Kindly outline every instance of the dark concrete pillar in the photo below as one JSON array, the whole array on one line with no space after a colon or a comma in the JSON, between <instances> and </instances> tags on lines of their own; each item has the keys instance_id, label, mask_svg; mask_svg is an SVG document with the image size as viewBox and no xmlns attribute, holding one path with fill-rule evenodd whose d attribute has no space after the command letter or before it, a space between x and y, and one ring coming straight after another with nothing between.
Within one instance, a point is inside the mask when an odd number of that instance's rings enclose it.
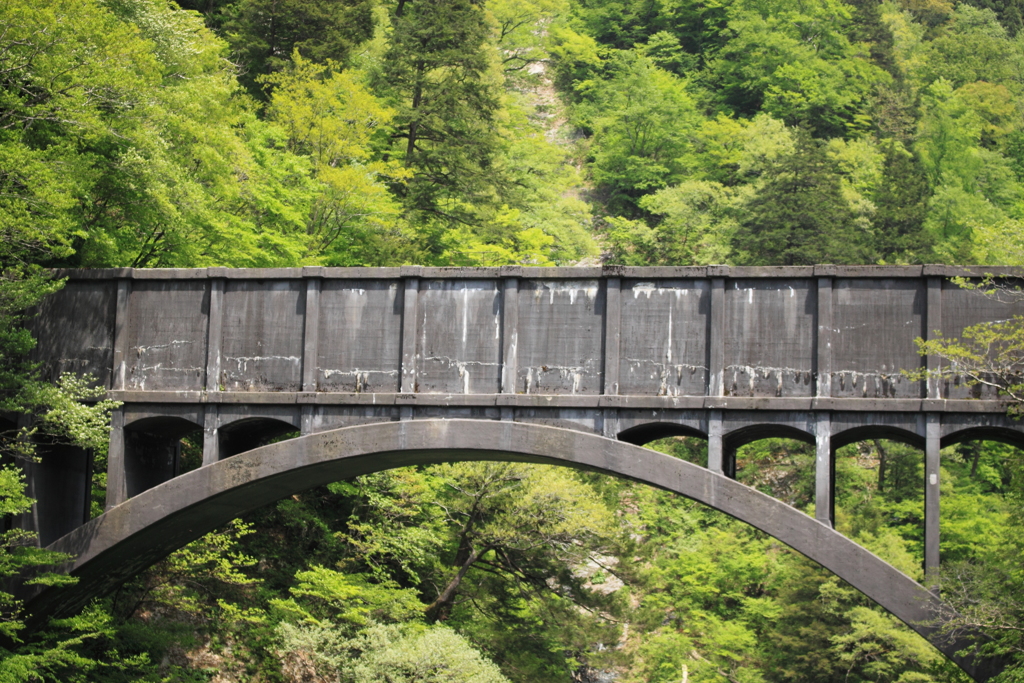
<instances>
[{"instance_id":1,"label":"dark concrete pillar","mask_svg":"<svg viewBox=\"0 0 1024 683\"><path fill-rule=\"evenodd\" d=\"M515 394L518 356L518 295L519 279L515 277L504 277L503 282L502 309L502 367L501 394Z\"/></svg>"},{"instance_id":2,"label":"dark concrete pillar","mask_svg":"<svg viewBox=\"0 0 1024 683\"><path fill-rule=\"evenodd\" d=\"M322 280L318 277L311 277L306 280L305 317L303 357L302 362L302 392L317 392L317 370L320 297Z\"/></svg>"},{"instance_id":3,"label":"dark concrete pillar","mask_svg":"<svg viewBox=\"0 0 1024 683\"><path fill-rule=\"evenodd\" d=\"M210 278L210 286L207 349L206 380L206 391L211 392L216 392L220 390L220 373L223 315L223 303L225 284L225 280L221 278Z\"/></svg>"},{"instance_id":4,"label":"dark concrete pillar","mask_svg":"<svg viewBox=\"0 0 1024 683\"><path fill-rule=\"evenodd\" d=\"M834 459L831 447L831 426L830 413L822 412L816 415L815 435L816 439L815 499L815 518L820 522L830 527L834 527Z\"/></svg>"},{"instance_id":5,"label":"dark concrete pillar","mask_svg":"<svg viewBox=\"0 0 1024 683\"><path fill-rule=\"evenodd\" d=\"M721 277L712 278L708 349L708 396L718 397L724 395L725 343L725 280Z\"/></svg>"},{"instance_id":6,"label":"dark concrete pillar","mask_svg":"<svg viewBox=\"0 0 1024 683\"><path fill-rule=\"evenodd\" d=\"M92 456L87 450L74 446L55 444L38 444L37 449L37 462L33 463L31 472L34 488L36 528L41 546L46 546L85 523L89 519L92 467Z\"/></svg>"},{"instance_id":7,"label":"dark concrete pillar","mask_svg":"<svg viewBox=\"0 0 1024 683\"><path fill-rule=\"evenodd\" d=\"M923 336L927 340L933 340L941 336L942 320L942 278L936 277L927 277L927 306L925 320L925 332ZM925 398L930 399L941 399L941 384L938 377L928 377L925 389ZM927 355L926 360L926 367L929 373L936 372L940 369L941 359L936 355Z\"/></svg>"},{"instance_id":8,"label":"dark concrete pillar","mask_svg":"<svg viewBox=\"0 0 1024 683\"><path fill-rule=\"evenodd\" d=\"M724 474L723 432L722 410L711 410L708 414L708 469L715 473Z\"/></svg>"},{"instance_id":9,"label":"dark concrete pillar","mask_svg":"<svg viewBox=\"0 0 1024 683\"><path fill-rule=\"evenodd\" d=\"M616 277L606 278L606 301L604 337L603 390L604 395L617 395L619 386L620 344L621 310L621 279Z\"/></svg>"},{"instance_id":10,"label":"dark concrete pillar","mask_svg":"<svg viewBox=\"0 0 1024 683\"><path fill-rule=\"evenodd\" d=\"M924 566L927 580L936 580L940 562L940 476L941 415L937 413L928 413L926 419L925 478L924 543Z\"/></svg>"},{"instance_id":11,"label":"dark concrete pillar","mask_svg":"<svg viewBox=\"0 0 1024 683\"><path fill-rule=\"evenodd\" d=\"M419 272L419 267L402 267L402 274L404 278L404 294L402 324L402 351L400 392L404 394L410 394L417 392L416 360L416 337L418 321L418 295L420 283ZM400 409L400 420L406 420L413 419L414 409L412 405L402 405Z\"/></svg>"},{"instance_id":12,"label":"dark concrete pillar","mask_svg":"<svg viewBox=\"0 0 1024 683\"><path fill-rule=\"evenodd\" d=\"M723 474L729 478L735 480L737 475L737 448L729 446L728 441L723 440L723 453L722 457L723 467Z\"/></svg>"},{"instance_id":13,"label":"dark concrete pillar","mask_svg":"<svg viewBox=\"0 0 1024 683\"><path fill-rule=\"evenodd\" d=\"M128 429L124 431L125 453L125 473L127 493L129 498L172 479L177 473L180 450L180 437L152 433Z\"/></svg>"},{"instance_id":14,"label":"dark concrete pillar","mask_svg":"<svg viewBox=\"0 0 1024 683\"><path fill-rule=\"evenodd\" d=\"M107 485L105 509L108 510L128 499L125 466L125 445L124 412L121 407L112 412L111 427L107 461Z\"/></svg>"},{"instance_id":15,"label":"dark concrete pillar","mask_svg":"<svg viewBox=\"0 0 1024 683\"><path fill-rule=\"evenodd\" d=\"M206 466L217 463L221 457L220 448L219 425L219 407L215 404L208 404L204 407L203 418L203 455L202 466Z\"/></svg>"},{"instance_id":16,"label":"dark concrete pillar","mask_svg":"<svg viewBox=\"0 0 1024 683\"><path fill-rule=\"evenodd\" d=\"M817 296L817 343L816 366L816 397L821 398L831 398L832 356L832 340L834 323L833 318L833 280L829 277L819 277L818 281Z\"/></svg>"},{"instance_id":17,"label":"dark concrete pillar","mask_svg":"<svg viewBox=\"0 0 1024 683\"><path fill-rule=\"evenodd\" d=\"M129 302L131 287L131 280L120 278L117 282L117 295L115 312L113 350L113 368L112 389L116 391L125 390L126 376L126 363L128 351L128 333L129 327L128 320Z\"/></svg>"}]
</instances>

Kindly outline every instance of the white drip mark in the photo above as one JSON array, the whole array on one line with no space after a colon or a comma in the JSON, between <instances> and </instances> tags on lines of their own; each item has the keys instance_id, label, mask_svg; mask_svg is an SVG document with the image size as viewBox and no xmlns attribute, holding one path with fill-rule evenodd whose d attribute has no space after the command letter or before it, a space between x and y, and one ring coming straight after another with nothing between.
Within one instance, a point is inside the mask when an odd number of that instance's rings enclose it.
<instances>
[{"instance_id":1,"label":"white drip mark","mask_svg":"<svg viewBox=\"0 0 1024 683\"><path fill-rule=\"evenodd\" d=\"M462 323L462 340L464 346L467 340L468 321L469 295L469 288L464 286L463 290Z\"/></svg>"},{"instance_id":2,"label":"white drip mark","mask_svg":"<svg viewBox=\"0 0 1024 683\"><path fill-rule=\"evenodd\" d=\"M673 315L673 310L670 306L669 311L666 350L666 355L667 363L671 365L672 359L672 349Z\"/></svg>"},{"instance_id":3,"label":"white drip mark","mask_svg":"<svg viewBox=\"0 0 1024 683\"><path fill-rule=\"evenodd\" d=\"M748 389L752 396L755 391L755 386L758 375L767 380L773 373L777 376L776 391L777 396L782 396L784 378L786 374L792 374L794 383L798 383L806 374L808 379L813 375L812 371L786 367L757 366L733 365L725 367L733 372L733 378L732 382L734 389L738 386L740 373L746 374Z\"/></svg>"},{"instance_id":4,"label":"white drip mark","mask_svg":"<svg viewBox=\"0 0 1024 683\"><path fill-rule=\"evenodd\" d=\"M248 367L248 362L260 362L272 360L280 360L287 361L291 363L298 363L302 360L296 356L287 356L272 355L268 356L236 357L225 357L225 361L234 361L237 365L238 372L246 372Z\"/></svg>"},{"instance_id":5,"label":"white drip mark","mask_svg":"<svg viewBox=\"0 0 1024 683\"><path fill-rule=\"evenodd\" d=\"M686 372L691 376L698 371L707 371L706 366L681 363L682 364L664 364L648 359L627 358L623 359L630 365L629 372L634 372L644 365L652 365L652 372L648 375L652 381L656 379L660 381L658 396L679 396L683 377ZM674 381L674 385L670 386L670 381Z\"/></svg>"},{"instance_id":6,"label":"white drip mark","mask_svg":"<svg viewBox=\"0 0 1024 683\"><path fill-rule=\"evenodd\" d=\"M640 294L644 294L649 299L653 293L662 294L668 292L674 294L677 300L681 296L687 296L689 289L680 287L659 287L651 282L639 282L633 285L634 300L638 298Z\"/></svg>"},{"instance_id":7,"label":"white drip mark","mask_svg":"<svg viewBox=\"0 0 1024 683\"><path fill-rule=\"evenodd\" d=\"M430 356L422 358L425 361L432 361L444 364L449 368L455 367L463 385L462 390L464 394L470 393L470 374L468 370L468 366L493 367L498 367L500 363L479 361L462 361L444 356Z\"/></svg>"},{"instance_id":8,"label":"white drip mark","mask_svg":"<svg viewBox=\"0 0 1024 683\"><path fill-rule=\"evenodd\" d=\"M592 299L596 298L598 291L597 283L592 281L587 283L573 282L543 282L543 288L547 290L549 295L549 304L554 304L555 292L568 292L571 305L575 304L578 292L583 292L587 298ZM534 291L534 295L537 299L542 295L543 291L539 288Z\"/></svg>"},{"instance_id":9,"label":"white drip mark","mask_svg":"<svg viewBox=\"0 0 1024 683\"><path fill-rule=\"evenodd\" d=\"M195 340L173 340L165 344L145 346L140 345L136 347L137 356L141 357L142 354L155 349L159 349L168 348L181 345L194 344Z\"/></svg>"},{"instance_id":10,"label":"white drip mark","mask_svg":"<svg viewBox=\"0 0 1024 683\"><path fill-rule=\"evenodd\" d=\"M361 393L367 390L371 375L382 375L390 377L398 377L398 370L368 370L354 369L350 370L332 369L321 369L324 378L329 379L335 376L346 377L353 377L355 380L355 389L356 393Z\"/></svg>"}]
</instances>

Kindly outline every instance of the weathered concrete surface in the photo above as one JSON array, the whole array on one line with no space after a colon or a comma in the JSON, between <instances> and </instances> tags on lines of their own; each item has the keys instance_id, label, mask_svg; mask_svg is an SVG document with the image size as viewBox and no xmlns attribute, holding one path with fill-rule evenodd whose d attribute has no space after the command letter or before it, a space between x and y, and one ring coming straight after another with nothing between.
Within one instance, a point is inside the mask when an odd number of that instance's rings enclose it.
<instances>
[{"instance_id":1,"label":"weathered concrete surface","mask_svg":"<svg viewBox=\"0 0 1024 683\"><path fill-rule=\"evenodd\" d=\"M36 355L52 368L92 372L111 390L137 392L285 392L489 395L696 397L911 399L969 399L969 393L952 383L933 396L922 383L906 381L899 371L922 366L913 339L957 335L969 324L1024 314L1024 302L1002 303L952 284L939 268L839 268L822 266L787 268L347 269L69 271L67 286L45 302L32 325L40 340ZM610 283L615 287L614 306L607 306Z\"/></svg>"},{"instance_id":2,"label":"weathered concrete surface","mask_svg":"<svg viewBox=\"0 0 1024 683\"><path fill-rule=\"evenodd\" d=\"M45 615L68 614L178 548L240 514L317 485L395 467L462 460L503 460L556 464L623 477L687 496L763 530L836 574L926 637L934 634L925 623L934 600L929 591L870 552L794 508L707 469L653 451L614 440L578 432L510 422L467 420L419 420L352 427L324 432L260 448L177 477L114 508L52 544L49 549L73 554L76 558L66 569L80 579L74 586L24 593L33 626ZM935 642L947 656L955 657L951 644Z\"/></svg>"}]
</instances>

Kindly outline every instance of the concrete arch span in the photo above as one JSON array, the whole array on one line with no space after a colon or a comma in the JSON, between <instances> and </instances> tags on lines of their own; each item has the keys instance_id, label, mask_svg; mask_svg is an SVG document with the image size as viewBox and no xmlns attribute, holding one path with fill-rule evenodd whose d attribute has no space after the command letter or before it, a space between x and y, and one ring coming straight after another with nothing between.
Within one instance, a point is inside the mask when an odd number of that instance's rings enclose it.
<instances>
[{"instance_id":1,"label":"concrete arch span","mask_svg":"<svg viewBox=\"0 0 1024 683\"><path fill-rule=\"evenodd\" d=\"M183 474L124 502L48 546L76 557L64 570L78 576L79 582L71 587L34 589L27 587L21 594L31 615L26 625L38 626L46 616L70 613L184 545L241 514L318 485L373 472L410 465L473 460L502 460L561 465L622 477L684 495L719 510L764 531L835 573L921 634L929 638L934 631L926 625L934 598L924 587L838 532L780 501L699 466L637 446L583 432L505 421L454 420L412 420L342 428L265 446ZM957 645L936 641L936 646L981 682L992 676L954 655Z\"/></svg>"}]
</instances>

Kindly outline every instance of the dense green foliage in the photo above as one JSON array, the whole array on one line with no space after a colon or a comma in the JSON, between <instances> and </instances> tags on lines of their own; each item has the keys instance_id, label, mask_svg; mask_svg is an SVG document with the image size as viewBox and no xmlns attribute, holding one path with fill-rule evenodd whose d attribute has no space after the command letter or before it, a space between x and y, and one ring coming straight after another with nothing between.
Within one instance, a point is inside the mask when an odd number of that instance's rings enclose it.
<instances>
[{"instance_id":1,"label":"dense green foliage","mask_svg":"<svg viewBox=\"0 0 1024 683\"><path fill-rule=\"evenodd\" d=\"M182 0L0 0L0 408L31 417L3 432L3 456L29 459L33 440L55 439L93 449L102 465L104 421L112 407L81 377L46 385L26 358L34 343L20 325L28 308L56 287L46 267L356 266L617 263L641 265L980 262L1024 263L1024 10L1016 0L800 0ZM0 682L12 681L519 681L942 682L963 680L928 644L840 581L764 535L696 504L634 484L555 469L491 463L447 465L379 473L296 495L194 542L76 616L0 648ZM986 651L1018 663L1002 680L1022 680L1024 609L1022 455L993 443L968 443L943 452L943 592L959 610L950 627L987 629ZM910 575L921 579L922 457L906 445L876 440L845 448L837 457L838 528ZM738 478L808 511L813 493L813 448L770 438L740 449ZM19 531L4 531L0 577L55 561ZM29 506L17 467L0 470L0 510L14 516ZM707 456L692 439L672 438L653 447L697 463ZM18 607L0 593L0 635L18 637ZM973 347L951 345L939 351L979 363ZM195 443L185 442L185 461L199 460Z\"/></svg>"}]
</instances>

